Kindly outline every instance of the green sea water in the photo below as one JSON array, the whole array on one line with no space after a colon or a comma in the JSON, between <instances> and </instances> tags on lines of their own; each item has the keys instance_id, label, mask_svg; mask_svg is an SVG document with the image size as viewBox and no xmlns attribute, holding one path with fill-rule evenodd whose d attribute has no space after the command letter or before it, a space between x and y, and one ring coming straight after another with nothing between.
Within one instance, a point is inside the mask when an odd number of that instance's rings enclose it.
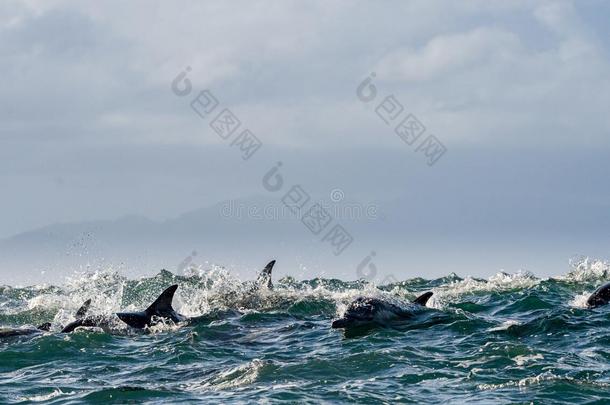
<instances>
[{"instance_id":1,"label":"green sea water","mask_svg":"<svg viewBox=\"0 0 610 405\"><path fill-rule=\"evenodd\" d=\"M83 274L56 286L0 287L0 326L18 327L53 322L52 331L25 336L8 337L0 339L0 403L313 403L467 403L474 404L519 403L577 404L610 403L610 307L591 310L584 307L587 295L610 276L606 263L584 261L560 277L541 279L528 273L498 274L488 279L461 278L453 274L437 280L413 279L379 287L364 281L350 282L330 279L298 280L287 278L275 282L275 289L256 291L220 269L181 277L165 271L153 277L130 281L113 272ZM111 333L95 328L83 329L71 334L58 333L85 299L92 298L91 313L110 314L121 309L144 309L164 288L173 283L180 284L173 306L184 315L206 315L200 323L191 326L161 325L143 333L124 328L119 321ZM407 302L428 289L435 293L426 310L409 320L353 330L334 330L329 326L355 297L366 295Z\"/></svg>"}]
</instances>

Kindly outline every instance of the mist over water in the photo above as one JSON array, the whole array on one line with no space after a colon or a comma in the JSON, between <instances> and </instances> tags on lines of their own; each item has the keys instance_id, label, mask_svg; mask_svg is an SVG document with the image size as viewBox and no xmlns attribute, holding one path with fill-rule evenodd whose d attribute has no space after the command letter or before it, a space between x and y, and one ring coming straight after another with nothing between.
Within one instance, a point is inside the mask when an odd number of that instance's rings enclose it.
<instances>
[{"instance_id":1,"label":"mist over water","mask_svg":"<svg viewBox=\"0 0 610 405\"><path fill-rule=\"evenodd\" d=\"M192 268L181 276L164 270L153 277L129 279L113 271L85 273L68 279L63 284L22 287L0 286L0 325L17 327L53 322L52 332L0 340L0 402L41 401L64 403L80 400L95 402L145 401L151 403L177 402L192 400L213 402L279 400L288 402L353 401L370 403L425 402L513 403L532 402L571 403L605 399L610 382L607 351L610 315L607 308L585 309L585 298L610 275L607 262L582 259L573 262L570 272L550 278L539 278L528 272L499 273L487 279L461 278L454 274L431 280L416 278L379 286L362 281L327 279L298 280L288 277L275 281L275 290L256 290L222 268L200 271ZM116 311L144 309L164 288L173 283L180 284L173 303L178 312L191 316L204 315L203 321L193 326L161 324L142 334L115 322L110 333L94 328L83 328L72 334L57 333L61 326L73 320L76 311L85 299L92 298L90 314L110 314ZM332 330L330 325L358 295L376 296L400 305L429 290L435 292L426 309L411 319L371 328Z\"/></svg>"}]
</instances>

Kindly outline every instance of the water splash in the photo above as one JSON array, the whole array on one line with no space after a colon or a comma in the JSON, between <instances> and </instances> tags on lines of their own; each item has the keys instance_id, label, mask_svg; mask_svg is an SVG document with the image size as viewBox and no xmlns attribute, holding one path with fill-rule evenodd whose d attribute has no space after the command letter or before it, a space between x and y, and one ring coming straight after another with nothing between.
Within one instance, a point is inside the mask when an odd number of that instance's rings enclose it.
<instances>
[{"instance_id":1,"label":"water splash","mask_svg":"<svg viewBox=\"0 0 610 405\"><path fill-rule=\"evenodd\" d=\"M610 328L607 308L584 310L582 303L607 274L604 262L590 261L562 277L541 280L528 272L500 273L486 279L460 278L453 274L436 280L412 279L379 286L371 283L320 278L300 281L289 277L274 281L275 289L258 288L251 282L241 280L220 267L191 268L185 275L162 271L151 277L127 279L114 269L75 274L60 286L0 287L0 325L34 325L51 320L59 324L73 319L75 311L88 297L93 299L91 314L109 315L118 310L145 309L169 284L180 284L174 302L176 310L189 316L210 315L206 321L188 327L167 322L153 326L145 333L133 333L120 321L111 334L100 328L84 328L72 334L48 333L0 340L0 402L32 401L99 402L342 402L383 402L389 399L429 402L432 394L437 402L534 402L579 403L605 397L610 379L606 350ZM427 306L433 307L403 325L390 325L353 334L330 329L330 324L357 296L374 296L396 303L406 302L431 289L435 294Z\"/></svg>"}]
</instances>

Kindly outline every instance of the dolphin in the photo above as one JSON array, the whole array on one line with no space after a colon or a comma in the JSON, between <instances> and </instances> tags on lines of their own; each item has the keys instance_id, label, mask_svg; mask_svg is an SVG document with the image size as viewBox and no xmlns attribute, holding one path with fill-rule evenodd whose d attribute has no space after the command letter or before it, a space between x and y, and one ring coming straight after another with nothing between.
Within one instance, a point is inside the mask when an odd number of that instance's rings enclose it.
<instances>
[{"instance_id":1,"label":"dolphin","mask_svg":"<svg viewBox=\"0 0 610 405\"><path fill-rule=\"evenodd\" d=\"M176 323L187 321L187 317L179 314L173 309L171 304L178 285L172 285L162 292L160 296L144 311L136 312L121 312L115 314L119 319L128 325L135 328L140 329L157 324L164 319L169 319ZM61 333L70 333L79 327L99 327L103 329L109 329L114 317L103 315L84 316L92 300L88 300L83 307L84 311L79 310L78 315L76 320L70 323L62 329Z\"/></svg>"},{"instance_id":2,"label":"dolphin","mask_svg":"<svg viewBox=\"0 0 610 405\"><path fill-rule=\"evenodd\" d=\"M143 329L168 320L176 323L191 324L203 320L210 319L210 316L190 317L180 314L172 307L173 297L179 285L175 284L165 289L149 307L142 311L130 312L119 312L114 314L123 322L133 328L138 329ZM62 331L64 333L69 333L82 326L107 328L113 318L106 316L81 316L65 327ZM272 290L273 286L271 279L272 271L276 261L272 260L260 273L253 288L259 288L263 286Z\"/></svg>"},{"instance_id":3,"label":"dolphin","mask_svg":"<svg viewBox=\"0 0 610 405\"><path fill-rule=\"evenodd\" d=\"M587 305L589 308L593 308L608 304L610 301L610 282L604 284L595 290L587 300Z\"/></svg>"},{"instance_id":4,"label":"dolphin","mask_svg":"<svg viewBox=\"0 0 610 405\"><path fill-rule=\"evenodd\" d=\"M110 329L111 318L103 315L86 315L89 309L91 302L89 298L77 312L75 317L75 321L71 322L62 329L60 333L69 333L73 332L76 328L81 327L99 327L105 329Z\"/></svg>"},{"instance_id":5,"label":"dolphin","mask_svg":"<svg viewBox=\"0 0 610 405\"><path fill-rule=\"evenodd\" d=\"M332 322L332 328L346 328L370 324L383 324L392 319L407 319L413 316L415 310L425 306L428 300L434 294L431 292L426 292L417 298L407 307L401 307L378 298L368 297L360 297L355 300L349 305L342 318L336 320Z\"/></svg>"},{"instance_id":6,"label":"dolphin","mask_svg":"<svg viewBox=\"0 0 610 405\"><path fill-rule=\"evenodd\" d=\"M23 336L37 334L44 332L48 332L51 330L52 324L49 322L42 324L35 328L0 328L0 338L16 336ZM92 300L87 300L79 309L74 316L78 320L83 318L86 314Z\"/></svg>"},{"instance_id":7,"label":"dolphin","mask_svg":"<svg viewBox=\"0 0 610 405\"><path fill-rule=\"evenodd\" d=\"M177 284L169 287L165 290L160 295L146 310L137 312L120 312L116 314L123 322L132 327L138 329L143 329L147 327L152 326L164 320L170 320L175 323L179 323L187 321L188 317L180 314L175 311L172 306L173 297L178 287Z\"/></svg>"},{"instance_id":8,"label":"dolphin","mask_svg":"<svg viewBox=\"0 0 610 405\"><path fill-rule=\"evenodd\" d=\"M255 283L257 287L265 286L268 290L273 290L272 275L272 271L275 264L277 260L273 260L268 263L264 269L260 272Z\"/></svg>"},{"instance_id":9,"label":"dolphin","mask_svg":"<svg viewBox=\"0 0 610 405\"><path fill-rule=\"evenodd\" d=\"M18 336L24 336L38 334L50 330L51 324L49 323L45 323L35 328L31 327L18 328L14 328L6 327L0 328L0 338L4 338Z\"/></svg>"},{"instance_id":10,"label":"dolphin","mask_svg":"<svg viewBox=\"0 0 610 405\"><path fill-rule=\"evenodd\" d=\"M165 290L146 310L137 312L121 312L116 314L123 322L132 327L138 329L144 329L165 320L170 320L175 323L181 323L192 324L204 319L208 319L208 316L194 317L188 317L175 311L172 306L173 297L179 285L172 285ZM267 288L273 290L272 277L272 271L276 261L272 259L259 274L255 283L252 289L256 289L263 287Z\"/></svg>"}]
</instances>

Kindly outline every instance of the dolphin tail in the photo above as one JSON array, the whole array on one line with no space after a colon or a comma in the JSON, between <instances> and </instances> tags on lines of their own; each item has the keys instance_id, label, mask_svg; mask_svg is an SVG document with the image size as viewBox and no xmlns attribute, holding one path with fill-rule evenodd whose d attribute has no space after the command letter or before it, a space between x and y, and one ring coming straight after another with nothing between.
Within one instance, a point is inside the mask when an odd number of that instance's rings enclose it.
<instances>
[{"instance_id":1,"label":"dolphin tail","mask_svg":"<svg viewBox=\"0 0 610 405\"><path fill-rule=\"evenodd\" d=\"M179 285L172 285L162 292L160 296L144 311L148 314L153 314L169 312L174 311L172 305L173 298L176 291Z\"/></svg>"},{"instance_id":2,"label":"dolphin tail","mask_svg":"<svg viewBox=\"0 0 610 405\"><path fill-rule=\"evenodd\" d=\"M264 269L260 272L258 277L255 283L259 286L265 286L269 289L273 289L272 278L272 271L274 266L276 262L277 261L273 260L272 261L268 263Z\"/></svg>"},{"instance_id":3,"label":"dolphin tail","mask_svg":"<svg viewBox=\"0 0 610 405\"><path fill-rule=\"evenodd\" d=\"M75 315L76 320L84 318L89 309L89 308L91 304L91 299L86 300L83 304L78 310Z\"/></svg>"},{"instance_id":4,"label":"dolphin tail","mask_svg":"<svg viewBox=\"0 0 610 405\"><path fill-rule=\"evenodd\" d=\"M433 293L431 292L427 292L417 297L413 302L413 303L418 304L422 306L426 306L427 301L432 297Z\"/></svg>"}]
</instances>

